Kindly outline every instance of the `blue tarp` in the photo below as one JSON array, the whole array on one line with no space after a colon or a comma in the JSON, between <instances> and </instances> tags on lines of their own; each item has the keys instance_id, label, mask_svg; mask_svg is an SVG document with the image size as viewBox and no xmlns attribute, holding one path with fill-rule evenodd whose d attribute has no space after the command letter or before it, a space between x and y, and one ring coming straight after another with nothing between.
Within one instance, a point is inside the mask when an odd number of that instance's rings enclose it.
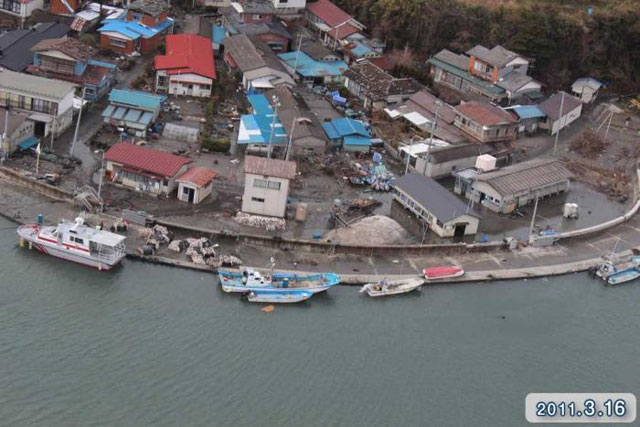
<instances>
[{"instance_id":1,"label":"blue tarp","mask_svg":"<svg viewBox=\"0 0 640 427\"><path fill-rule=\"evenodd\" d=\"M327 62L314 60L302 51L294 51L280 54L278 56L289 68L294 69L299 74L304 77L318 78L319 77L332 77L341 76L348 68L347 64L343 61L335 61Z\"/></svg>"},{"instance_id":2,"label":"blue tarp","mask_svg":"<svg viewBox=\"0 0 640 427\"><path fill-rule=\"evenodd\" d=\"M247 97L253 108L254 114L261 115L270 115L274 113L274 111L267 99L263 94L252 94Z\"/></svg>"},{"instance_id":3,"label":"blue tarp","mask_svg":"<svg viewBox=\"0 0 640 427\"><path fill-rule=\"evenodd\" d=\"M19 148L22 150L26 150L32 147L37 146L39 142L39 138L35 137L36 136L31 136L18 144Z\"/></svg>"},{"instance_id":4,"label":"blue tarp","mask_svg":"<svg viewBox=\"0 0 640 427\"><path fill-rule=\"evenodd\" d=\"M213 24L212 27L212 39L213 43L218 44L222 44L222 40L226 37L226 32L224 28L220 26Z\"/></svg>"}]
</instances>

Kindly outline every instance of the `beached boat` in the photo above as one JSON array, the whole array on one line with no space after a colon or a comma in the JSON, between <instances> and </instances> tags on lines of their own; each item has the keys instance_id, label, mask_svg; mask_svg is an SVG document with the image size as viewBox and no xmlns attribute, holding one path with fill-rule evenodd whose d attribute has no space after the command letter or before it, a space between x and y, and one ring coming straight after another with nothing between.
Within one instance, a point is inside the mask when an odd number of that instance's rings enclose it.
<instances>
[{"instance_id":1,"label":"beached boat","mask_svg":"<svg viewBox=\"0 0 640 427\"><path fill-rule=\"evenodd\" d=\"M27 242L30 248L34 247L43 253L101 270L109 270L116 266L125 256L125 237L111 232L100 230L86 226L82 218L76 218L75 222L64 221L55 226L45 226L37 224L22 225L16 230L21 240L21 245Z\"/></svg>"},{"instance_id":2,"label":"beached boat","mask_svg":"<svg viewBox=\"0 0 640 427\"><path fill-rule=\"evenodd\" d=\"M420 278L411 278L402 280L390 281L383 280L373 283L365 284L360 290L361 293L365 293L371 297L386 296L408 293L420 288L424 284L424 279Z\"/></svg>"},{"instance_id":3,"label":"beached boat","mask_svg":"<svg viewBox=\"0 0 640 427\"><path fill-rule=\"evenodd\" d=\"M332 273L318 273L306 275L291 273L283 273L263 274L251 268L246 268L238 272L226 271L220 270L218 273L222 290L231 293L236 292L243 293L254 290L262 290L275 289L284 292L307 291L313 294L325 291L339 283L339 276Z\"/></svg>"},{"instance_id":4,"label":"beached boat","mask_svg":"<svg viewBox=\"0 0 640 427\"><path fill-rule=\"evenodd\" d=\"M622 258L618 258L615 254L613 254L606 257L604 262L602 264L598 265L595 271L595 275L605 280L613 274L619 272L635 267L640 267L640 256L634 255Z\"/></svg>"},{"instance_id":5,"label":"beached boat","mask_svg":"<svg viewBox=\"0 0 640 427\"><path fill-rule=\"evenodd\" d=\"M613 273L604 279L606 283L611 285L615 285L628 282L637 279L640 275L640 269L637 267L632 267L630 268Z\"/></svg>"},{"instance_id":6,"label":"beached boat","mask_svg":"<svg viewBox=\"0 0 640 427\"><path fill-rule=\"evenodd\" d=\"M440 279L446 279L458 277L464 275L464 271L462 268L454 266L446 266L442 267L435 267L427 268L423 269L424 278L428 281Z\"/></svg>"},{"instance_id":7,"label":"beached boat","mask_svg":"<svg viewBox=\"0 0 640 427\"><path fill-rule=\"evenodd\" d=\"M246 297L247 301L262 303L296 303L304 301L310 298L314 294L308 291L292 290L284 291L271 289L259 290L255 290L255 289L242 295Z\"/></svg>"}]
</instances>

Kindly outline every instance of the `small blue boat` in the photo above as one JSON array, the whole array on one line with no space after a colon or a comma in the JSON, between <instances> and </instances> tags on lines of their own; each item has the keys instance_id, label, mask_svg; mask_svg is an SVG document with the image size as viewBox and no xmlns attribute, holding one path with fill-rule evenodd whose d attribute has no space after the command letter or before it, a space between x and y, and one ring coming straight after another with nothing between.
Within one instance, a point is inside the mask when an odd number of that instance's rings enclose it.
<instances>
[{"instance_id":1,"label":"small blue boat","mask_svg":"<svg viewBox=\"0 0 640 427\"><path fill-rule=\"evenodd\" d=\"M247 268L238 272L224 271L220 270L218 274L222 291L230 293L237 292L242 293L253 291L276 290L282 292L293 292L306 291L314 294L325 291L339 283L339 276L333 273L317 273L305 275L301 275L293 273L275 273L271 275L265 275L255 270Z\"/></svg>"},{"instance_id":2,"label":"small blue boat","mask_svg":"<svg viewBox=\"0 0 640 427\"><path fill-rule=\"evenodd\" d=\"M606 283L611 285L615 285L631 281L637 279L640 275L640 270L636 267L632 267L614 273L610 275L606 278Z\"/></svg>"},{"instance_id":3,"label":"small blue boat","mask_svg":"<svg viewBox=\"0 0 640 427\"><path fill-rule=\"evenodd\" d=\"M313 293L303 290L290 290L284 291L277 289L271 289L257 290L255 289L242 295L246 297L247 301L263 303L298 303L306 300L313 296Z\"/></svg>"}]
</instances>

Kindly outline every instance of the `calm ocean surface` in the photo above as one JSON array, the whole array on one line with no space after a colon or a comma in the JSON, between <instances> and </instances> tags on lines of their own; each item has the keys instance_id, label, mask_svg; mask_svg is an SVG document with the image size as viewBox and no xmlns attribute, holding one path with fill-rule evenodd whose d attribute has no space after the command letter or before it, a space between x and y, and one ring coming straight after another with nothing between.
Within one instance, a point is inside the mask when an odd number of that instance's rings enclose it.
<instances>
[{"instance_id":1,"label":"calm ocean surface","mask_svg":"<svg viewBox=\"0 0 640 427\"><path fill-rule=\"evenodd\" d=\"M640 282L609 289L584 274L553 279L426 287L422 293L374 301L357 293L357 288L340 287L298 306L278 306L271 314L220 291L212 275L128 261L114 273L101 273L16 247L17 238L12 224L0 219L0 424L8 426L171 425L399 426L420 425L449 426L524 426L524 399L531 392L640 392Z\"/></svg>"}]
</instances>

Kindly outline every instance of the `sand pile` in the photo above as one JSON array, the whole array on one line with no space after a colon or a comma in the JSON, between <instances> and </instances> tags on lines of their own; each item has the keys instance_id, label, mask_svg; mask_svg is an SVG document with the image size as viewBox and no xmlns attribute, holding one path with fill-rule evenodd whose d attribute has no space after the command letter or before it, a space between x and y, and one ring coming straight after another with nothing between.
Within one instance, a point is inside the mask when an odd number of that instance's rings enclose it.
<instances>
[{"instance_id":1,"label":"sand pile","mask_svg":"<svg viewBox=\"0 0 640 427\"><path fill-rule=\"evenodd\" d=\"M338 244L372 246L401 244L406 242L409 236L406 230L396 221L386 216L375 215L359 220L347 227L342 227L331 231L325 235L324 240L333 242Z\"/></svg>"}]
</instances>

